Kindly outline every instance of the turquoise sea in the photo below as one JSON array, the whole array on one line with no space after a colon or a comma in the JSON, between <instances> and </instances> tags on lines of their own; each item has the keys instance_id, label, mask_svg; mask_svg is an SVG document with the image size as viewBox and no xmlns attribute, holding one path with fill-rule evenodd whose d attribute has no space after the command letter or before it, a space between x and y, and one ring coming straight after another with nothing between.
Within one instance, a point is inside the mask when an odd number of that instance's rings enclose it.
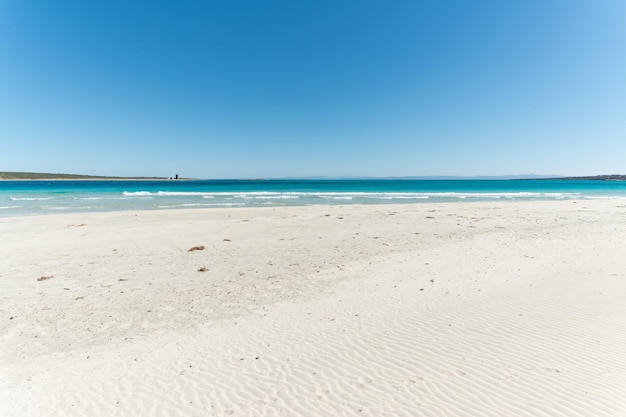
<instances>
[{"instance_id":1,"label":"turquoise sea","mask_svg":"<svg viewBox=\"0 0 626 417\"><path fill-rule=\"evenodd\" d=\"M184 208L245 207L302 205L374 204L491 201L614 199L626 199L626 182L581 180L427 180L370 179L366 180L174 180L152 181L101 180L23 181L0 181L0 217L70 212L177 209Z\"/></svg>"}]
</instances>

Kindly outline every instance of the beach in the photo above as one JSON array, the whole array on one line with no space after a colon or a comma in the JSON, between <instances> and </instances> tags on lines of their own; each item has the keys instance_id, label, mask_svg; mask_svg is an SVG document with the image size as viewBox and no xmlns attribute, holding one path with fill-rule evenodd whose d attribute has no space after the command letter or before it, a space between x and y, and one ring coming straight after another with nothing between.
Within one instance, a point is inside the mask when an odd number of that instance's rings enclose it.
<instances>
[{"instance_id":1,"label":"beach","mask_svg":"<svg viewBox=\"0 0 626 417\"><path fill-rule=\"evenodd\" d=\"M618 199L525 201L364 205L337 205L70 213L0 218L0 285L0 416L598 416L626 416L626 250L626 202Z\"/></svg>"}]
</instances>

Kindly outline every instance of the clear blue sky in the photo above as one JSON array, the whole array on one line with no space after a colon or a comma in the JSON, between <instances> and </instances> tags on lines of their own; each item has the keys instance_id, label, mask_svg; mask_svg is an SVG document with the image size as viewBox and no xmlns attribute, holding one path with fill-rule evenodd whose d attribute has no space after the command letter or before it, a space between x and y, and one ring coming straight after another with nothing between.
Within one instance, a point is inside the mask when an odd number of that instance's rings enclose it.
<instances>
[{"instance_id":1,"label":"clear blue sky","mask_svg":"<svg viewBox=\"0 0 626 417\"><path fill-rule=\"evenodd\" d=\"M0 171L32 171L112 175L185 176L203 178L370 175L374 176L540 174L584 175L626 172L626 3L622 0L461 0L195 1L93 1L1 0L0 5Z\"/></svg>"}]
</instances>

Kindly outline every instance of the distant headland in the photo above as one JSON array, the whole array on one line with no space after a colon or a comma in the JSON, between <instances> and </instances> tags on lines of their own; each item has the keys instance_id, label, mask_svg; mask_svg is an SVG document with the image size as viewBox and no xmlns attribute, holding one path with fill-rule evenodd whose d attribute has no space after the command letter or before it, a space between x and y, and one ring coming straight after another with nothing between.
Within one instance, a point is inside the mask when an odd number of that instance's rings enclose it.
<instances>
[{"instance_id":1,"label":"distant headland","mask_svg":"<svg viewBox=\"0 0 626 417\"><path fill-rule=\"evenodd\" d=\"M610 175L603 175L589 176L565 177L545 178L542 179L550 179L555 180L553 179L564 180L584 180L607 181L626 181L626 175L614 174Z\"/></svg>"},{"instance_id":2,"label":"distant headland","mask_svg":"<svg viewBox=\"0 0 626 417\"><path fill-rule=\"evenodd\" d=\"M107 176L95 176L91 175L48 173L20 172L0 172L0 180L154 180L183 179L176 175L173 177L129 177Z\"/></svg>"},{"instance_id":3,"label":"distant headland","mask_svg":"<svg viewBox=\"0 0 626 417\"><path fill-rule=\"evenodd\" d=\"M346 180L350 179L361 180L365 179L414 180L462 180L460 179L485 180L583 180L606 181L626 181L626 175L617 174L605 175L564 177L555 175L551 176L538 175L526 174L528 175L494 176L474 176L470 177L458 176L417 176L395 177L301 177L284 177L279 179L295 180L300 179L325 179L329 180L336 179ZM0 180L188 180L193 179L181 177L177 174L171 177L137 177L103 176L75 174L55 173L15 172L0 172Z\"/></svg>"}]
</instances>

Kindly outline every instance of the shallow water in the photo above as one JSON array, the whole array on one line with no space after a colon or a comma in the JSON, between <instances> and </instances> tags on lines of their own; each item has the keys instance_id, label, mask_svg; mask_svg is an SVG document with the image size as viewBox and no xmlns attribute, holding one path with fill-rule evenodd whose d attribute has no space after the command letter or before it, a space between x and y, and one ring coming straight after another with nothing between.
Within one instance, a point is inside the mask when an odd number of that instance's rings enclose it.
<instances>
[{"instance_id":1,"label":"shallow water","mask_svg":"<svg viewBox=\"0 0 626 417\"><path fill-rule=\"evenodd\" d=\"M400 180L396 179L356 180L188 180L130 181L122 180L0 181L0 216L26 215L68 212L177 209L182 208L240 207L304 205L371 204L482 201L561 200L605 199L610 198L626 199L626 182L580 180Z\"/></svg>"}]
</instances>

